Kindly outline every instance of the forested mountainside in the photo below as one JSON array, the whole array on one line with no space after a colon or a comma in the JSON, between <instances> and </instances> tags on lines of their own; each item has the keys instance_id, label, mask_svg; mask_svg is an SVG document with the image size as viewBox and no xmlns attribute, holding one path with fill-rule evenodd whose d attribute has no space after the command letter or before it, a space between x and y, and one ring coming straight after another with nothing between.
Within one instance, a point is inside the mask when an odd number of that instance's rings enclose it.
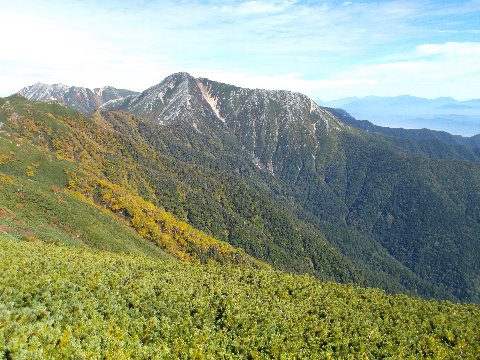
<instances>
[{"instance_id":1,"label":"forested mountainside","mask_svg":"<svg viewBox=\"0 0 480 360\"><path fill-rule=\"evenodd\" d=\"M440 286L462 299L478 297L477 279L480 264L473 255L473 249L478 249L479 167L474 163L432 159L408 151L383 137L358 131L344 124L332 112L318 106L304 95L287 92L244 89L203 79L195 79L186 73L172 75L155 87L116 103L116 108L142 116L160 126L151 141L160 141L167 129L177 134L162 141L178 144L187 141L189 156L181 155L178 159L198 158L201 152L213 155L215 167L236 174L250 182L253 177L235 165L250 162L259 168L276 203L285 201L296 217L323 234L343 255L362 263L371 263L371 251L359 251L357 247L369 246L386 251L381 257L385 259L391 256L405 267L427 282ZM203 228L207 228L199 217L190 215L190 221ZM209 144L218 144L219 149L198 145L193 141L205 141ZM288 235L286 243L290 248L295 241ZM243 159L223 159L230 153ZM275 239L282 238L273 231ZM310 241L299 240L305 245Z\"/></svg>"},{"instance_id":2,"label":"forested mountainside","mask_svg":"<svg viewBox=\"0 0 480 360\"><path fill-rule=\"evenodd\" d=\"M103 109L87 117L72 113L60 117L56 114L67 110L58 106L32 103L17 97L4 100L21 108L32 109L34 115L18 115L20 126L15 128L18 137L26 138L70 162L79 162L90 176L69 175L68 187L98 206L106 207L128 220L139 231L147 220L134 217L119 200L131 193L138 194L139 198L172 213L179 219L280 269L312 274L319 278L383 288L388 291L465 301L478 301L480 265L475 255L479 249L480 168L473 162L434 159L409 151L385 137L363 132L346 125L332 112L318 106L304 95L287 92L243 89L180 73L172 75L159 84L139 94L106 104ZM148 238L151 230L145 229L140 235ZM55 119L55 125L45 122L44 118ZM23 123L32 121L33 130ZM117 185L127 192L115 191Z\"/></svg>"},{"instance_id":3,"label":"forested mountainside","mask_svg":"<svg viewBox=\"0 0 480 360\"><path fill-rule=\"evenodd\" d=\"M98 112L90 118L56 104L32 102L18 96L1 100L2 138L2 163L1 170L5 181L6 211L16 215L6 218L8 230L20 228L16 232L26 239L31 236L46 241L58 238L55 234L43 234L36 230L44 227L27 226L31 220L28 215L32 211L23 213L23 222L16 222L18 196L27 197L38 213L47 213L47 227L64 228L80 243L91 238L74 224L61 212L63 199L94 206L110 215L112 210L117 219L124 220L144 238L151 240L182 260L210 260L227 261L222 250L225 244L205 235L201 236L200 249L195 246L196 235L193 229L185 231L186 224L173 218L161 209L171 209L181 220L196 219L210 233L219 233L224 238L242 241L260 255L269 252L273 263L277 259L277 266L304 272L314 272L323 279L353 281L353 276L359 276L347 260L321 236L304 225L296 223L285 207L278 206L259 189L224 170L221 175L206 162L204 167L188 163L188 153L178 153L186 160L179 160L167 154L164 147L150 145L139 131L146 131L153 136L157 129L153 123L122 112ZM310 236L322 262L316 271L307 259L278 245L272 238L264 235L255 206L258 202L264 206L263 210L285 227L284 242L291 234L293 239L301 234ZM54 203L43 206L36 193L24 194L31 188L35 189L45 183L45 191L41 194ZM259 177L263 173L248 161L244 166ZM179 152L184 144L178 143L170 136L166 136ZM246 256L236 249L235 262L241 262ZM231 235L221 232L227 225L225 219L229 219ZM220 244L212 249L201 250L212 242ZM15 193L18 183L28 185L21 188L20 194ZM60 194L61 204L55 204L55 195ZM204 195L208 203L196 201ZM111 249L100 241L100 248ZM223 198L222 203L213 208L213 205ZM40 223L44 216L34 217ZM55 221L56 216L60 216L61 221ZM94 222L90 228L97 228Z\"/></svg>"},{"instance_id":4,"label":"forested mountainside","mask_svg":"<svg viewBox=\"0 0 480 360\"><path fill-rule=\"evenodd\" d=\"M0 233L0 358L133 358L137 359L170 358L180 359L227 358L249 359L292 358L312 359L325 358L410 358L477 359L480 349L480 311L478 305L455 305L449 302L428 301L409 298L403 295L389 296L377 289L361 289L333 283L323 283L310 277L249 268L191 264L166 259L161 261L152 257L117 254L84 248L77 249L33 242L22 242Z\"/></svg>"}]
</instances>

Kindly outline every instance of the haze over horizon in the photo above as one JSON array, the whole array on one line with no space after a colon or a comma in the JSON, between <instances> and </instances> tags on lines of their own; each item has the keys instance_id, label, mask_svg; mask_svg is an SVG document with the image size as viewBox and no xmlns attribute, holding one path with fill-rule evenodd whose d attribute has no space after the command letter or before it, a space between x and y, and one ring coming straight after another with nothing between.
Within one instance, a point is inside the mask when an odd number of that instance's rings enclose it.
<instances>
[{"instance_id":1,"label":"haze over horizon","mask_svg":"<svg viewBox=\"0 0 480 360\"><path fill-rule=\"evenodd\" d=\"M347 1L343 2L283 1L201 1L187 2L130 0L119 3L112 1L26 1L3 4L0 19L4 50L0 58L0 96L6 96L36 82L61 83L92 88L108 85L139 91L154 85L173 72L186 71L195 76L252 88L283 89L301 92L317 100L327 101L352 96L396 96L405 94L432 99L447 96L460 100L480 98L480 22L480 1L445 1L440 4L433 1Z\"/></svg>"}]
</instances>

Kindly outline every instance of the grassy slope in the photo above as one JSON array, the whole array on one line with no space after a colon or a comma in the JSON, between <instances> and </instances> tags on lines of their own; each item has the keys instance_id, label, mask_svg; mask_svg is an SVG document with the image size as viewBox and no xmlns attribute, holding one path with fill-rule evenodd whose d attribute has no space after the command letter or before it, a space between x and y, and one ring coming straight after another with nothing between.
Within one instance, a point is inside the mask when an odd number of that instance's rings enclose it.
<instances>
[{"instance_id":1,"label":"grassy slope","mask_svg":"<svg viewBox=\"0 0 480 360\"><path fill-rule=\"evenodd\" d=\"M7 156L0 165L0 232L9 233L17 238L32 241L57 242L72 246L87 246L99 249L129 253L146 254L157 257L170 257L158 247L140 237L130 227L104 212L81 201L61 190L67 183L66 170L74 171L75 165L65 161L61 161L41 151L28 142L17 139L13 141L6 137L0 137L0 153Z\"/></svg>"},{"instance_id":2,"label":"grassy slope","mask_svg":"<svg viewBox=\"0 0 480 360\"><path fill-rule=\"evenodd\" d=\"M455 305L449 302L426 301L400 296L389 296L380 290L356 289L350 286L319 282L309 277L288 275L271 271L212 266L190 265L172 261L160 261L140 256L131 256L51 245L19 242L2 235L0 241L0 358L192 358L342 358L440 358L444 359L477 358L480 354L480 311L477 305Z\"/></svg>"}]
</instances>

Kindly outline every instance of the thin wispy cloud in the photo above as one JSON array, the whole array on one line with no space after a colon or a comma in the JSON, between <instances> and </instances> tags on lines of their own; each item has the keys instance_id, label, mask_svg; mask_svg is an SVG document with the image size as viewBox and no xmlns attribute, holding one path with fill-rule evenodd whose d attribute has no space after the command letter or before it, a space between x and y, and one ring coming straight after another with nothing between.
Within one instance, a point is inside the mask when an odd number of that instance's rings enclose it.
<instances>
[{"instance_id":1,"label":"thin wispy cloud","mask_svg":"<svg viewBox=\"0 0 480 360\"><path fill-rule=\"evenodd\" d=\"M479 71L475 62L464 58L469 56L465 51L478 45L480 1L453 2L413 1L348 2L274 1L92 1L25 0L20 4L13 3L5 4L0 15L0 29L5 35L3 41L5 51L0 56L0 95L7 95L26 85L37 81L65 83L92 87L110 84L115 86L141 90L160 81L172 72L188 71L197 76L209 76L216 80L235 83L243 86L287 89L304 92L315 98L324 100L349 95L409 94L434 97L442 93L461 98L479 97L480 86L464 79ZM421 79L429 74L432 87L415 85L405 77L402 83L400 73L415 78L417 70ZM442 71L452 72L452 77L442 76ZM453 73L457 78L455 84L451 84ZM442 85L447 77L450 83ZM425 66L433 69L426 73ZM425 53L436 49L438 53Z\"/></svg>"}]
</instances>

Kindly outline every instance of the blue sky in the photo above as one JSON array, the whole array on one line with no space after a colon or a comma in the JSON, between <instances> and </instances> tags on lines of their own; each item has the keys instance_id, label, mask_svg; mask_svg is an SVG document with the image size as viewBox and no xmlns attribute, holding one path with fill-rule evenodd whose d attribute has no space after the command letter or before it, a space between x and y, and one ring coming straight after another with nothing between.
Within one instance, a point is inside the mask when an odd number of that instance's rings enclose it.
<instances>
[{"instance_id":1,"label":"blue sky","mask_svg":"<svg viewBox=\"0 0 480 360\"><path fill-rule=\"evenodd\" d=\"M108 85L135 90L142 90L159 82L171 73L185 70L193 75L252 88L285 89L306 93L315 99L328 100L349 96L391 96L406 94L430 98L450 96L460 99L480 98L480 0L466 1L256 1L155 1L32 0L4 1L0 15L0 29L2 36L2 51L0 55L0 96L10 95L24 86L39 82L95 87Z\"/></svg>"}]
</instances>

